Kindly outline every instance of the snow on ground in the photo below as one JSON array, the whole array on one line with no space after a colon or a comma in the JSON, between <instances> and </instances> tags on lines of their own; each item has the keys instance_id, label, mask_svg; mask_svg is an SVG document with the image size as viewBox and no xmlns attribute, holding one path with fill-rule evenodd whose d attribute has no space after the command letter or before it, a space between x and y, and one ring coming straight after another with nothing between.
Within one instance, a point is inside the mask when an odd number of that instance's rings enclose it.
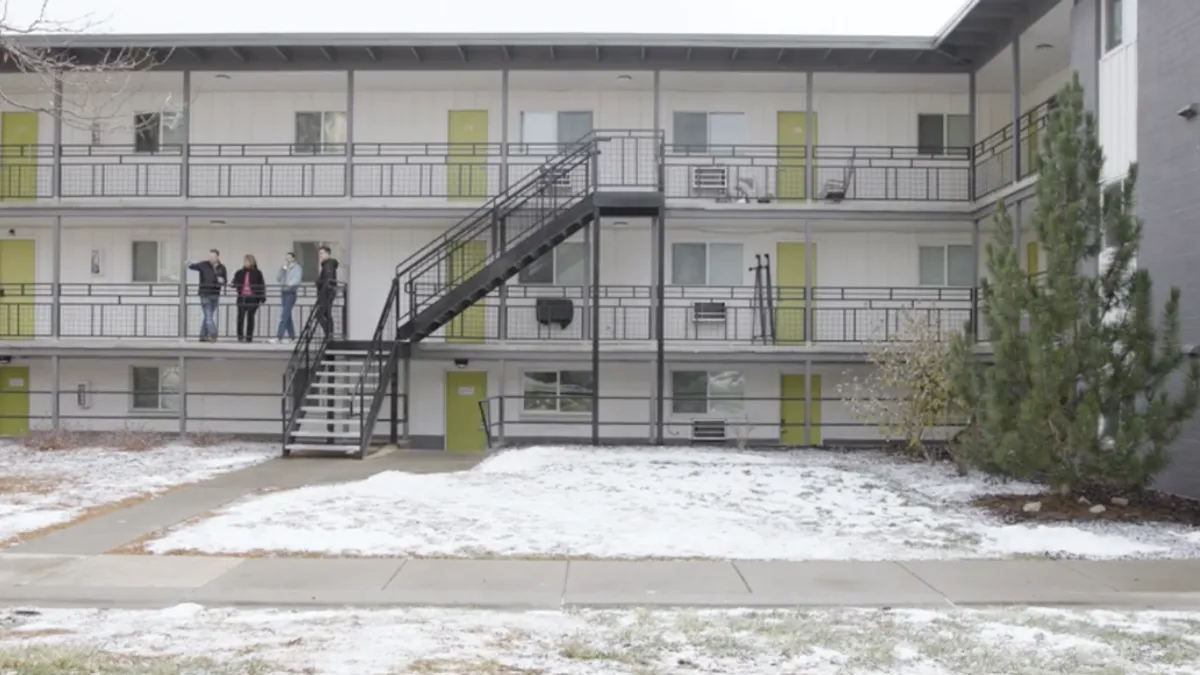
<instances>
[{"instance_id":1,"label":"snow on ground","mask_svg":"<svg viewBox=\"0 0 1200 675\"><path fill-rule=\"evenodd\" d=\"M0 672L133 672L217 674L284 673L355 675L430 673L590 675L692 673L863 675L887 672L910 675L1138 673L1142 675L1200 674L1200 613L1091 611L1011 608L981 611L954 610L666 611L505 612L443 609L309 611L206 609L196 605L180 605L163 611L46 609L31 617L0 610ZM100 668L116 652L127 666L121 670ZM55 659L58 669L39 670L33 665ZM140 657L143 669L128 667Z\"/></svg>"},{"instance_id":2,"label":"snow on ground","mask_svg":"<svg viewBox=\"0 0 1200 675\"><path fill-rule=\"evenodd\" d=\"M1056 554L1099 558L1200 556L1200 539L1188 539L1185 528L1154 525L1074 524L1052 525L1007 525L968 505L970 498L989 492L1037 492L1032 484L989 485L981 480L957 478L950 468L900 463L876 454L840 454L824 452L752 453L690 449L537 447L500 453L468 471L439 474L381 473L363 481L287 491L240 500L208 520L185 524L146 545L150 552L195 551L210 553L293 551L359 555L677 557L800 560L891 560Z\"/></svg>"},{"instance_id":3,"label":"snow on ground","mask_svg":"<svg viewBox=\"0 0 1200 675\"><path fill-rule=\"evenodd\" d=\"M262 444L231 444L200 448L174 444L143 452L128 452L96 447L57 451L35 451L14 444L0 446L0 544L26 533L72 521L90 509L132 498L157 494L173 487L207 479L219 474L264 461L276 453L272 447Z\"/></svg>"}]
</instances>

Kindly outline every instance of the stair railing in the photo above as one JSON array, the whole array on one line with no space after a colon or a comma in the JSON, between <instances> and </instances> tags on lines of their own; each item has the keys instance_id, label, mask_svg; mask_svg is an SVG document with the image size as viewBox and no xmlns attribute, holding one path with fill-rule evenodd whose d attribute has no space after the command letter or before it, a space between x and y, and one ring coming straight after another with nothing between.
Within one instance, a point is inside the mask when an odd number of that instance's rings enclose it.
<instances>
[{"instance_id":1,"label":"stair railing","mask_svg":"<svg viewBox=\"0 0 1200 675\"><path fill-rule=\"evenodd\" d=\"M427 267L430 258L442 259L442 250L455 250L460 243L475 238L481 230L491 227L496 215L506 218L528 202L531 188L541 192L554 185L553 181L547 182L546 177L582 151L589 159L595 151L595 139L590 138L571 147L566 153L550 160L540 169L481 206L446 233L427 244L397 266L389 293L369 345L351 400L360 417L360 442L359 457L364 456L374 436L374 431L390 380L398 365L400 350L396 339L399 321L401 284L402 277L409 276L405 290L410 292L410 317L415 317L411 296L414 291L412 270L420 266ZM590 190L595 177L589 176L586 189ZM370 375L378 373L373 383Z\"/></svg>"},{"instance_id":2,"label":"stair railing","mask_svg":"<svg viewBox=\"0 0 1200 675\"><path fill-rule=\"evenodd\" d=\"M319 365L333 336L321 331L319 318L321 310L318 306L314 306L303 326L297 339L283 377L283 393L281 401L282 441L286 445L298 418L303 400L307 394L314 366ZM339 294L343 292L345 286L339 284L335 289L334 302ZM334 309L330 306L331 322ZM319 340L316 336L319 332L323 335Z\"/></svg>"},{"instance_id":3,"label":"stair railing","mask_svg":"<svg viewBox=\"0 0 1200 675\"><path fill-rule=\"evenodd\" d=\"M493 226L493 219L489 216L477 222L476 227L460 232L461 238L448 242L416 265L411 266L404 282L409 301L409 319L415 319L418 313L475 272L493 262L513 247L592 193L595 186L592 163L596 148L595 140L575 145L552 163L540 167L511 199L502 206L503 213L498 216L506 225L505 245L496 247L477 260L467 261L460 251L463 244L487 234ZM469 264L471 269L455 269Z\"/></svg>"}]
</instances>

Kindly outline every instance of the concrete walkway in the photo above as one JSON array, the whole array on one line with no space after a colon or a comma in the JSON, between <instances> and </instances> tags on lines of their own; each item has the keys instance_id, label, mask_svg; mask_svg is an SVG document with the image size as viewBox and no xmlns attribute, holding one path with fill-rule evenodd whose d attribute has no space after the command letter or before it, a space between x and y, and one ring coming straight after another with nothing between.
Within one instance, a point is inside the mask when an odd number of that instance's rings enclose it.
<instances>
[{"instance_id":1,"label":"concrete walkway","mask_svg":"<svg viewBox=\"0 0 1200 675\"><path fill-rule=\"evenodd\" d=\"M184 602L226 606L461 606L515 609L597 608L638 606L683 607L907 606L943 607L1018 604L1200 610L1200 561L1114 562L1078 562L1035 560L890 562L780 562L404 559L249 559L225 557L107 555L72 556L0 553L0 605L71 605L95 607L162 607Z\"/></svg>"}]
</instances>

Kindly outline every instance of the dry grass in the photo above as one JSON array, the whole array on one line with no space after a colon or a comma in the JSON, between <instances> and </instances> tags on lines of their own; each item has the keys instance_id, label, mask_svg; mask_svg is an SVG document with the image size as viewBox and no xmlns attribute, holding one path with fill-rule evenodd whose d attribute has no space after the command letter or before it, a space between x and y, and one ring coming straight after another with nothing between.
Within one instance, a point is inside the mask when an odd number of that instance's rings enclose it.
<instances>
[{"instance_id":1,"label":"dry grass","mask_svg":"<svg viewBox=\"0 0 1200 675\"><path fill-rule=\"evenodd\" d=\"M418 659L401 668L393 670L394 673L411 673L424 675L469 673L473 675L541 675L547 671L540 669L532 669L516 667L504 664L492 659L473 660L437 658L438 659Z\"/></svg>"},{"instance_id":2,"label":"dry grass","mask_svg":"<svg viewBox=\"0 0 1200 675\"><path fill-rule=\"evenodd\" d=\"M41 452L55 452L77 450L96 447L128 452L146 452L160 447L168 441L167 435L150 431L135 425L126 425L123 429L107 432L82 432L63 427L57 429L35 430L21 440L21 445L28 449Z\"/></svg>"},{"instance_id":3,"label":"dry grass","mask_svg":"<svg viewBox=\"0 0 1200 675\"><path fill-rule=\"evenodd\" d=\"M218 446L232 442L237 439L233 435L210 432L189 432L182 440L185 444L198 448L206 448Z\"/></svg>"},{"instance_id":4,"label":"dry grass","mask_svg":"<svg viewBox=\"0 0 1200 675\"><path fill-rule=\"evenodd\" d=\"M0 549L22 542L35 539L69 528L86 521L118 511L127 509L182 488L189 487L193 484L185 484L172 487L166 490L154 493L133 496L114 502L94 506L84 510L80 515L73 519L38 529L25 532L5 540L0 540Z\"/></svg>"},{"instance_id":5,"label":"dry grass","mask_svg":"<svg viewBox=\"0 0 1200 675\"><path fill-rule=\"evenodd\" d=\"M60 487L64 482L63 478L52 476L29 476L16 474L0 475L0 494L17 495L21 494L38 495L44 495L52 493Z\"/></svg>"},{"instance_id":6,"label":"dry grass","mask_svg":"<svg viewBox=\"0 0 1200 675\"><path fill-rule=\"evenodd\" d=\"M204 658L191 658L116 654L97 649L60 646L32 646L0 650L0 673L15 675L265 675L279 671L258 661L223 663Z\"/></svg>"}]
</instances>

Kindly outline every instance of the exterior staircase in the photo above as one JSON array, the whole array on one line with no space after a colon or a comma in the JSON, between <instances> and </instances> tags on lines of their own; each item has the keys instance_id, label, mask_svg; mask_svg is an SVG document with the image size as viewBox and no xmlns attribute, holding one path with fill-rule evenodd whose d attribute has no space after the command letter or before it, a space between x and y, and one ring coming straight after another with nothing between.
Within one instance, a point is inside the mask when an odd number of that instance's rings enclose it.
<instances>
[{"instance_id":1,"label":"exterior staircase","mask_svg":"<svg viewBox=\"0 0 1200 675\"><path fill-rule=\"evenodd\" d=\"M662 178L658 170L638 170L640 158L661 166L662 139L659 132L595 132L568 147L397 266L396 273L373 334L365 349L316 335L321 331L309 320L298 342L285 376L283 410L284 457L295 451L324 451L364 458L374 437L377 419L401 358L408 358L412 345L433 334L491 292L604 214L631 217L659 215L663 206Z\"/></svg>"}]
</instances>

